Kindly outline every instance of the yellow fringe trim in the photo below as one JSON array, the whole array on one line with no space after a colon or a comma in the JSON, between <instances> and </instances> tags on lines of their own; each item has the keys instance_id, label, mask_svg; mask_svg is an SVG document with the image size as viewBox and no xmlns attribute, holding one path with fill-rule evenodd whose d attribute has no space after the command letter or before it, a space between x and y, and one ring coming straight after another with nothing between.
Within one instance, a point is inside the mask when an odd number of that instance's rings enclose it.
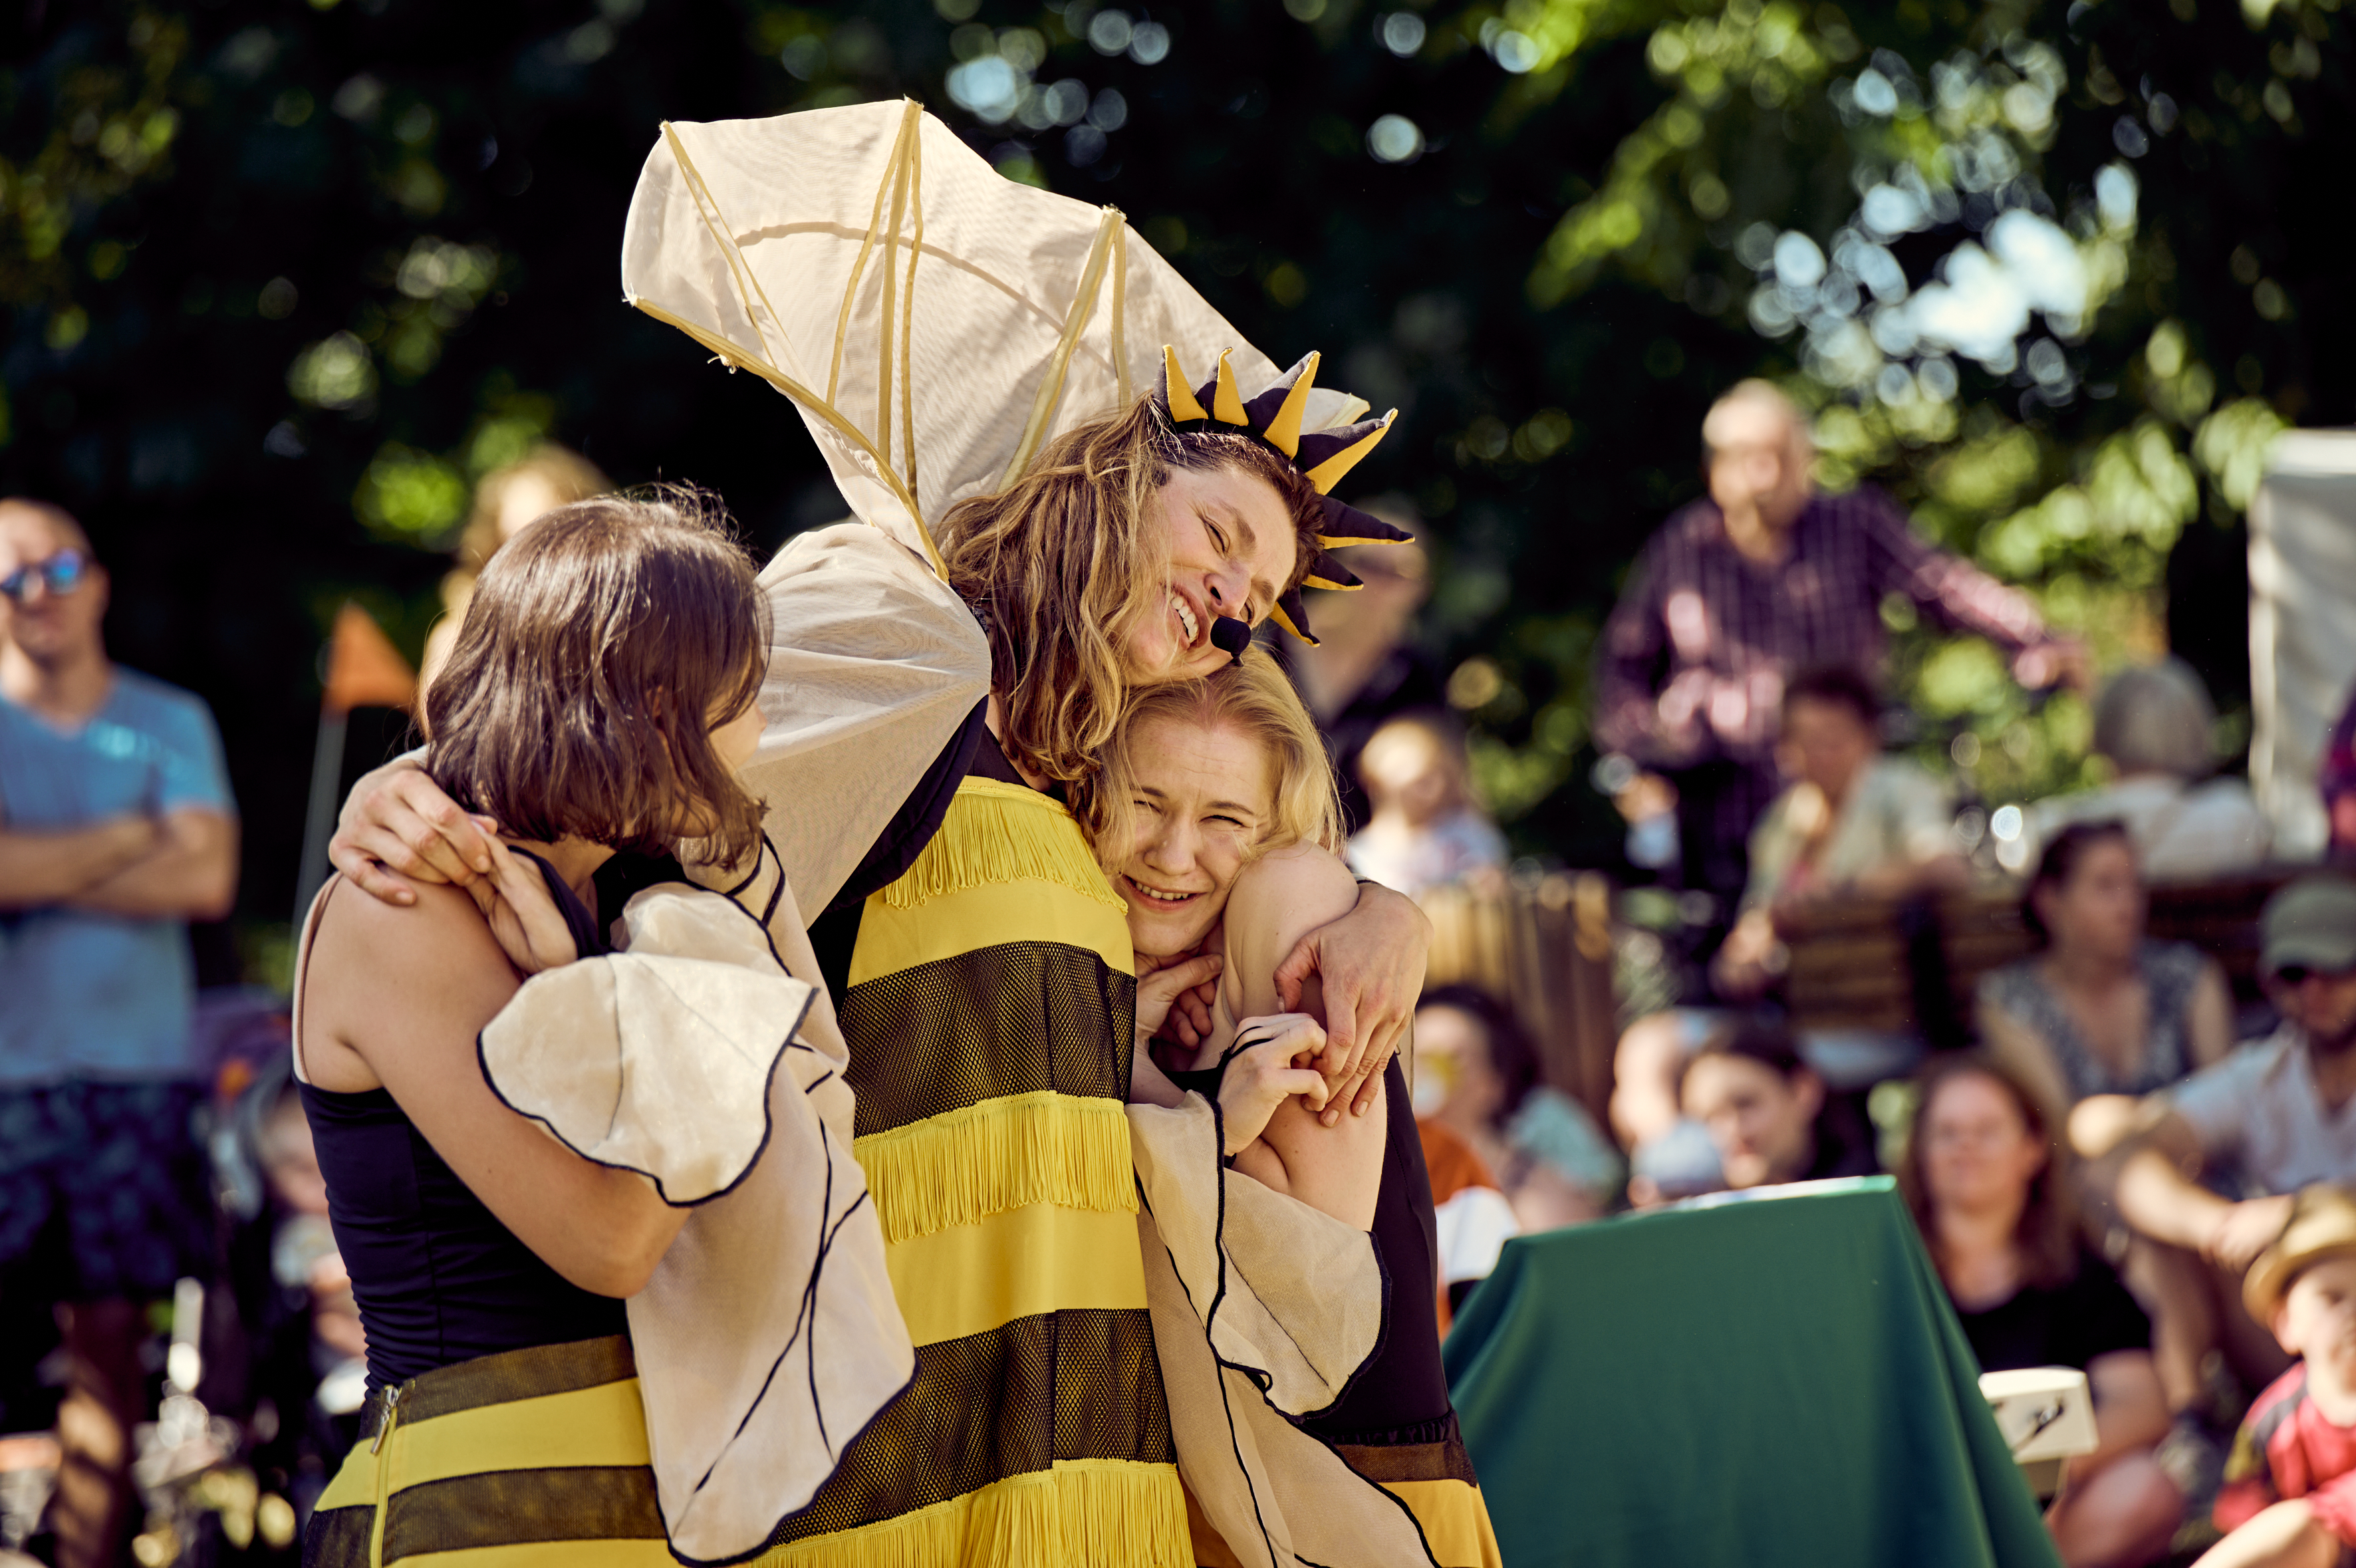
<instances>
[{"instance_id":1,"label":"yellow fringe trim","mask_svg":"<svg viewBox=\"0 0 2356 1568\"><path fill-rule=\"evenodd\" d=\"M884 889L882 896L891 908L913 908L943 896L1025 880L1048 882L1126 914L1127 908L1089 851L1076 823L1063 806L1034 790L993 780L969 779L962 783L941 827L908 871Z\"/></svg>"},{"instance_id":2,"label":"yellow fringe trim","mask_svg":"<svg viewBox=\"0 0 2356 1568\"><path fill-rule=\"evenodd\" d=\"M1101 1212L1136 1212L1136 1187L1125 1107L1114 1101L1043 1091L992 1100L854 1141L853 1152L866 1174L886 1240L895 1242L978 1222L991 1216L1040 1203Z\"/></svg>"},{"instance_id":3,"label":"yellow fringe trim","mask_svg":"<svg viewBox=\"0 0 2356 1568\"><path fill-rule=\"evenodd\" d=\"M1112 1460L1055 1461L1053 1469L1008 1477L958 1498L875 1524L792 1543L759 1558L754 1568L1192 1568L1185 1502L1175 1466Z\"/></svg>"}]
</instances>

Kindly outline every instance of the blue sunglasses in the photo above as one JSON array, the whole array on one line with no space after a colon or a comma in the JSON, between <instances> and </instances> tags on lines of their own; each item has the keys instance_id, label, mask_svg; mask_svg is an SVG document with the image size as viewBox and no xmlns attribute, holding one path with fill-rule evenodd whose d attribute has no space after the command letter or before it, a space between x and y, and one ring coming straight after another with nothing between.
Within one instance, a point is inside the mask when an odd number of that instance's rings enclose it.
<instances>
[{"instance_id":1,"label":"blue sunglasses","mask_svg":"<svg viewBox=\"0 0 2356 1568\"><path fill-rule=\"evenodd\" d=\"M61 551L43 562L26 565L0 579L0 595L19 605L27 598L32 580L39 577L49 596L59 596L75 593L86 576L91 564L81 553L70 549Z\"/></svg>"}]
</instances>

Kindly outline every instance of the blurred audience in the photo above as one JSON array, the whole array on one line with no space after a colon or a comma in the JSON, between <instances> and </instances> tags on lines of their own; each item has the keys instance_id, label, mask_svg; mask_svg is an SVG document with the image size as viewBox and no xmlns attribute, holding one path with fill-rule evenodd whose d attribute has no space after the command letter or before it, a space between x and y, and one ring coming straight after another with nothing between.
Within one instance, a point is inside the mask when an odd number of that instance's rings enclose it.
<instances>
[{"instance_id":1,"label":"blurred audience","mask_svg":"<svg viewBox=\"0 0 2356 1568\"><path fill-rule=\"evenodd\" d=\"M1283 637L1273 643L1331 747L1346 832L1355 833L1367 823L1374 810L1360 783L1359 757L1374 732L1402 713L1444 710L1447 702L1440 669L1412 640L1416 615L1430 593L1430 559L1419 546L1410 543L1360 553L1349 564L1365 585L1350 592L1310 590L1309 615L1320 641L1313 646ZM1412 531L1420 523L1413 509L1398 497L1380 497L1365 504L1377 517Z\"/></svg>"},{"instance_id":2,"label":"blurred audience","mask_svg":"<svg viewBox=\"0 0 2356 1568\"><path fill-rule=\"evenodd\" d=\"M2318 785L2327 814L2328 835L2327 854L2336 862L2356 857L2356 692L2351 692L2349 702L2331 731L2319 772Z\"/></svg>"},{"instance_id":3,"label":"blurred audience","mask_svg":"<svg viewBox=\"0 0 2356 1568\"><path fill-rule=\"evenodd\" d=\"M1415 1063L1413 1099L1419 1122L1446 1129L1473 1150L1509 1201L1522 1231L1541 1231L1599 1218L1620 1186L1619 1160L1588 1112L1575 1100L1542 1081L1540 1062L1526 1034L1505 1008L1484 992L1470 985L1444 985L1424 993L1414 1023Z\"/></svg>"},{"instance_id":4,"label":"blurred audience","mask_svg":"<svg viewBox=\"0 0 2356 1568\"><path fill-rule=\"evenodd\" d=\"M2282 1373L2284 1352L2244 1307L2243 1275L2289 1219L2296 1192L2309 1183L2356 1179L2356 883L2333 875L2310 875L2284 887L2263 914L2262 974L2284 1021L2271 1037L2247 1045L2144 1103L2141 1131L2122 1148L2113 1186L2116 1211L2151 1247L2153 1269L2147 1298L2155 1306L2161 1373L2174 1408L2192 1408L2206 1397L2204 1359L2218 1350L2248 1387L2260 1386Z\"/></svg>"},{"instance_id":5,"label":"blurred audience","mask_svg":"<svg viewBox=\"0 0 2356 1568\"><path fill-rule=\"evenodd\" d=\"M2025 834L2012 852L2025 866L2043 842L2072 822L2117 821L2128 829L2147 879L2157 882L2200 880L2254 866L2268 858L2273 832L2244 780L2213 776L2216 714L2199 675L2183 660L2171 657L2118 673L2105 686L2094 708L2093 749L2115 769L2115 781L2098 789L2050 798L2031 807Z\"/></svg>"},{"instance_id":6,"label":"blurred audience","mask_svg":"<svg viewBox=\"0 0 2356 1568\"><path fill-rule=\"evenodd\" d=\"M1784 965L1783 938L1802 926L1813 908L1851 898L1897 899L1965 884L1969 873L1954 846L1952 812L1942 787L1913 763L1881 754L1879 698L1861 674L1838 667L1800 673L1784 689L1781 755L1792 781L1754 831L1740 917L1711 966L1715 989L1723 997L1748 1003L1764 993ZM1670 1197L1708 1174L1706 1147L1691 1127L1680 1129L1676 1083L1687 1058L1733 1028L1733 1015L1721 1010L1676 1007L1631 1024L1617 1047L1612 1122L1637 1166ZM1912 1069L1922 1048L1914 1038L1847 1032L1803 1036L1800 1048L1834 1089L1846 1090Z\"/></svg>"},{"instance_id":7,"label":"blurred audience","mask_svg":"<svg viewBox=\"0 0 2356 1568\"><path fill-rule=\"evenodd\" d=\"M457 564L441 583L444 614L429 632L421 660L420 693L447 660L481 572L495 554L534 520L557 507L606 493L613 488L605 475L584 456L558 444L541 442L517 461L489 472L477 484L468 518L455 553Z\"/></svg>"},{"instance_id":8,"label":"blurred audience","mask_svg":"<svg viewBox=\"0 0 2356 1568\"><path fill-rule=\"evenodd\" d=\"M2356 1204L2340 1189L2320 1185L2299 1193L2288 1226L2253 1264L2244 1285L2244 1305L2298 1362L2258 1396L2240 1427L2211 1518L2228 1536L2202 1557L2195 1568L2334 1568L2356 1552Z\"/></svg>"},{"instance_id":9,"label":"blurred audience","mask_svg":"<svg viewBox=\"0 0 2356 1568\"><path fill-rule=\"evenodd\" d=\"M1473 1287L1494 1272L1505 1242L1522 1229L1496 1178L1468 1141L1442 1122L1419 1119L1418 1131L1434 1204L1439 1289L1438 1325L1444 1335L1456 1310Z\"/></svg>"},{"instance_id":10,"label":"blurred audience","mask_svg":"<svg viewBox=\"0 0 2356 1568\"><path fill-rule=\"evenodd\" d=\"M235 897L237 824L218 735L207 706L190 693L110 662L101 635L109 579L75 520L55 507L20 499L0 500L0 1292L32 1292L55 1304L71 1380L58 1419L63 1464L52 1511L60 1563L70 1568L113 1568L124 1545L133 1426L151 1414L141 1354L147 1303L204 1268L213 1241L201 1152L190 1122L204 1091L189 1056L194 983L187 923L226 915Z\"/></svg>"},{"instance_id":11,"label":"blurred audience","mask_svg":"<svg viewBox=\"0 0 2356 1568\"><path fill-rule=\"evenodd\" d=\"M1679 1087L1683 1114L1705 1129L1719 1163L1719 1185L1733 1191L1804 1181L1877 1174L1879 1169L1869 1129L1853 1099L1828 1097L1823 1079L1802 1058L1789 1031L1778 1023L1747 1017L1705 1045L1686 1065ZM1661 1195L1649 1186L1640 1192L1632 1183L1632 1195L1647 1201Z\"/></svg>"},{"instance_id":12,"label":"blurred audience","mask_svg":"<svg viewBox=\"0 0 2356 1568\"><path fill-rule=\"evenodd\" d=\"M2051 636L2029 599L1924 540L1888 495L1869 487L1835 497L1816 491L1814 443L1805 413L1771 382L1746 380L1718 400L1702 424L1703 458L1709 494L1674 515L1647 545L1605 628L1598 658L1595 736L1600 748L1634 760L1619 791L1632 822L1664 798L1655 776L1665 776L1676 793L1684 884L1732 904L1750 880L1744 861L1751 830L1782 787L1773 756L1784 683L1802 668L1837 663L1862 670L1878 667L1888 639L1880 605L1892 594L1911 599L1935 625L1984 636L2012 654L2015 677L2032 688L2084 676L2084 654L2076 643Z\"/></svg>"},{"instance_id":13,"label":"blurred audience","mask_svg":"<svg viewBox=\"0 0 2356 1568\"><path fill-rule=\"evenodd\" d=\"M2112 1270L2082 1245L2069 1203L2068 1157L2029 1085L1990 1058L1947 1058L1925 1072L1899 1175L1908 1203L1983 1372L2057 1365L2084 1371L2094 1398L2099 1446L2068 1462L2065 1485L2046 1520L2067 1564L2141 1564L2164 1556L2183 1513L2184 1497L2153 1455L2172 1423L2151 1351L2151 1323Z\"/></svg>"},{"instance_id":14,"label":"blurred audience","mask_svg":"<svg viewBox=\"0 0 2356 1568\"><path fill-rule=\"evenodd\" d=\"M1413 897L1432 887L1462 883L1481 892L1499 892L1507 852L1505 839L1474 800L1462 734L1446 714L1435 712L1400 715L1387 722L1365 741L1357 768L1372 813L1366 824L1347 841L1346 855L1355 872Z\"/></svg>"},{"instance_id":15,"label":"blurred audience","mask_svg":"<svg viewBox=\"0 0 2356 1568\"><path fill-rule=\"evenodd\" d=\"M1980 981L1977 1011L1982 1037L1995 1058L2065 1120L2073 1152L2093 1158L2107 1153L2131 1129L2136 1098L2220 1061L2233 1044L2232 1000L2222 968L2190 944L2151 941L2145 930L2147 904L2134 843L2126 825L2115 821L2072 822L2048 842L2022 903L2022 918L2044 946L2040 953L1988 973Z\"/></svg>"}]
</instances>

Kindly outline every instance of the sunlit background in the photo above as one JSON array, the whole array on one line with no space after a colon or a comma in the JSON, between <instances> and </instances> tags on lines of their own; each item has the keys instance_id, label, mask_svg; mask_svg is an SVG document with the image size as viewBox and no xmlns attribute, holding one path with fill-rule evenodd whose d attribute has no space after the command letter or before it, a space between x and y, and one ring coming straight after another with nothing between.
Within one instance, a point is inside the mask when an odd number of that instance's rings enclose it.
<instances>
[{"instance_id":1,"label":"sunlit background","mask_svg":"<svg viewBox=\"0 0 2356 1568\"><path fill-rule=\"evenodd\" d=\"M620 482L687 478L722 490L761 551L841 510L788 405L619 302L620 219L660 119L724 119L912 93L1009 177L1119 208L1223 312L1280 362L1323 349L1333 381L1403 413L1400 428L1353 482L1414 511L1435 551L1437 591L1419 630L1473 733L1477 780L1519 853L1550 863L1613 865L1622 827L1590 778L1589 652L1629 560L1670 509L1698 493L1697 423L1711 396L1740 375L1772 375L1819 409L1827 480L1888 485L1930 532L2033 594L2108 667L2173 649L2211 683L2229 766L2249 730L2244 511L2278 430L2356 421L2348 289L2351 25L2334 1L1895 0L1871 5L1557 0L1391 9L1341 0L1133 8L954 0L839 7L646 0L458 5L421 0L17 6L0 77L0 489L53 498L83 517L116 575L112 653L205 695L220 718L248 829L237 950L255 979L280 973L319 701L319 646L340 604L356 599L415 658L474 479L549 436L578 448ZM1987 645L1931 636L1893 601L1897 678L1914 751L1991 809L2094 778L2084 703L2025 697Z\"/></svg>"}]
</instances>

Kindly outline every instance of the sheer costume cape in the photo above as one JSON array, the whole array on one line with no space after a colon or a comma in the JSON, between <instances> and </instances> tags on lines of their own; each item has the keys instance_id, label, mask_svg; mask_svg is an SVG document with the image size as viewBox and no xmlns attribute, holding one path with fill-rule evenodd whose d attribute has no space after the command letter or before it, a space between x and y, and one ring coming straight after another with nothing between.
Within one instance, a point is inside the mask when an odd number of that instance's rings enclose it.
<instances>
[{"instance_id":1,"label":"sheer costume cape","mask_svg":"<svg viewBox=\"0 0 2356 1568\"><path fill-rule=\"evenodd\" d=\"M623 279L626 301L689 334L730 369L758 374L795 402L857 521L800 534L761 574L772 617L770 661L760 698L766 731L744 777L762 799L787 893L766 907L776 948L798 976L809 949L800 914L827 908L990 687L990 652L974 616L942 579L936 532L955 501L1004 488L1053 435L1123 406L1153 385L1165 343L1191 363L1211 363L1224 349L1246 388L1275 380L1275 363L1251 348L1109 209L1098 209L1004 179L916 104L883 102L749 121L667 124L641 175L624 236ZM1141 1230L1183 1473L1211 1521L1245 1562L1429 1563L1419 1536L1398 1507L1283 1417L1329 1404L1380 1342L1385 1318L1380 1265L1368 1237L1219 1169L1215 1108L1194 1096L1184 1112L1131 1113ZM1312 393L1302 427L1317 431L1357 417L1364 403L1323 388ZM724 1512L745 1521L807 1497L797 1476ZM652 1459L668 1502L681 1466L654 1430ZM841 1040L821 993L800 1033ZM681 1542L674 1550L704 1562L734 1553L736 1542ZM872 1205L841 1232L873 1230Z\"/></svg>"}]
</instances>

